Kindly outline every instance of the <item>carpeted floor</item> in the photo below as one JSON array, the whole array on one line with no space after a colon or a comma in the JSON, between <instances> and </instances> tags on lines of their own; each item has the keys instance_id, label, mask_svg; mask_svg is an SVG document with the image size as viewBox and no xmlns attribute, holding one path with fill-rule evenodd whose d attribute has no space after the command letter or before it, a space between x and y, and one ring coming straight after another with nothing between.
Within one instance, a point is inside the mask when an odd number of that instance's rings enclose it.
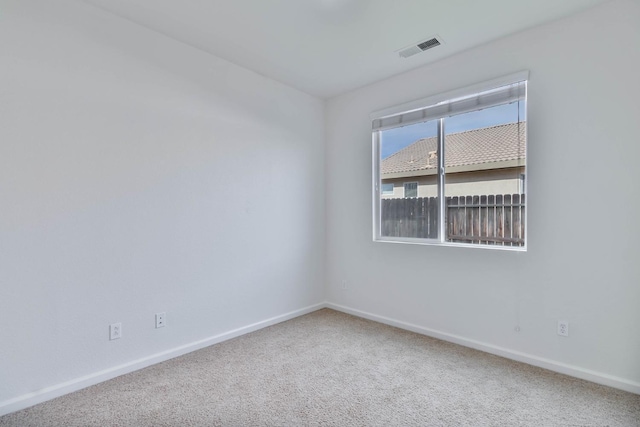
<instances>
[{"instance_id":1,"label":"carpeted floor","mask_svg":"<svg viewBox=\"0 0 640 427\"><path fill-rule=\"evenodd\" d=\"M1 426L389 426L640 426L640 396L580 380L327 309L319 311L159 364L0 418Z\"/></svg>"}]
</instances>

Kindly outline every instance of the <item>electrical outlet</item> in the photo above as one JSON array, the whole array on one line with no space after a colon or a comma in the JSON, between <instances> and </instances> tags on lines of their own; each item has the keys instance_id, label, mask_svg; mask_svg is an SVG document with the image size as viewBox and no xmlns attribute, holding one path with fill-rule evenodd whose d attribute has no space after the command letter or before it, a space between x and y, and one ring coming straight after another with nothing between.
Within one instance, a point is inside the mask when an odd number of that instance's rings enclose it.
<instances>
[{"instance_id":1,"label":"electrical outlet","mask_svg":"<svg viewBox=\"0 0 640 427\"><path fill-rule=\"evenodd\" d=\"M122 336L122 324L120 323L114 323L109 326L110 338L110 340L120 339Z\"/></svg>"},{"instance_id":2,"label":"electrical outlet","mask_svg":"<svg viewBox=\"0 0 640 427\"><path fill-rule=\"evenodd\" d=\"M165 326L166 324L166 312L160 312L162 313L157 313L155 316L156 324L156 328L160 328Z\"/></svg>"},{"instance_id":3,"label":"electrical outlet","mask_svg":"<svg viewBox=\"0 0 640 427\"><path fill-rule=\"evenodd\" d=\"M557 334L563 336L569 336L569 322L565 320L559 320L557 326Z\"/></svg>"}]
</instances>

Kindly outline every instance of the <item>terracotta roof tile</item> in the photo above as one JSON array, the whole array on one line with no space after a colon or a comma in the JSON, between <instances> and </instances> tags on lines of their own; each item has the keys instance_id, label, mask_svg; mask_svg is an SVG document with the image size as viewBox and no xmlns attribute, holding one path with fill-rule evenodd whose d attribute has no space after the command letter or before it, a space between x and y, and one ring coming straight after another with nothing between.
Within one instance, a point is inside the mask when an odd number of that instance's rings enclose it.
<instances>
[{"instance_id":1,"label":"terracotta roof tile","mask_svg":"<svg viewBox=\"0 0 640 427\"><path fill-rule=\"evenodd\" d=\"M525 122L500 125L447 135L445 139L445 162L447 167L469 165L521 159L525 159L526 147ZM435 153L437 148L437 137L422 138L381 161L381 174L416 171L437 168L437 158Z\"/></svg>"}]
</instances>

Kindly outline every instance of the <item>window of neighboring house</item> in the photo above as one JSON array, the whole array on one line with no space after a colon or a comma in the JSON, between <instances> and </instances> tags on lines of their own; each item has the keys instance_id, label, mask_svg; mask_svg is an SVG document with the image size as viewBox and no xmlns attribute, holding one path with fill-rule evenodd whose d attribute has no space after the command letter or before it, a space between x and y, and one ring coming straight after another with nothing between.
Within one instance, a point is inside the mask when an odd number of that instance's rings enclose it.
<instances>
[{"instance_id":1,"label":"window of neighboring house","mask_svg":"<svg viewBox=\"0 0 640 427\"><path fill-rule=\"evenodd\" d=\"M418 183L416 182L405 182L404 185L404 197L407 198L413 198L417 197L417 193Z\"/></svg>"},{"instance_id":2,"label":"window of neighboring house","mask_svg":"<svg viewBox=\"0 0 640 427\"><path fill-rule=\"evenodd\" d=\"M381 241L490 247L522 250L526 248L526 201L524 178L526 174L526 101L528 72L511 76L385 110L372 115L374 150L374 240ZM389 197L382 180L415 178L404 182L404 196ZM421 197L417 193L419 178Z\"/></svg>"},{"instance_id":3,"label":"window of neighboring house","mask_svg":"<svg viewBox=\"0 0 640 427\"><path fill-rule=\"evenodd\" d=\"M384 195L393 195L394 193L394 184L392 183L382 183L381 186L381 194Z\"/></svg>"}]
</instances>

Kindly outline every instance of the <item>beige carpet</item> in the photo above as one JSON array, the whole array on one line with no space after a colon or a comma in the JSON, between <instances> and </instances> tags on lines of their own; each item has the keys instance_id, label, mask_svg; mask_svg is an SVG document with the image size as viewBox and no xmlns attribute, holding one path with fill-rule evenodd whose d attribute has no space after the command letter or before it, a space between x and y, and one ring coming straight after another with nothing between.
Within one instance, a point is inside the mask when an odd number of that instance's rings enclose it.
<instances>
[{"instance_id":1,"label":"beige carpet","mask_svg":"<svg viewBox=\"0 0 640 427\"><path fill-rule=\"evenodd\" d=\"M324 309L109 381L0 418L1 426L391 426L640 426L640 396L587 382L330 310Z\"/></svg>"}]
</instances>

